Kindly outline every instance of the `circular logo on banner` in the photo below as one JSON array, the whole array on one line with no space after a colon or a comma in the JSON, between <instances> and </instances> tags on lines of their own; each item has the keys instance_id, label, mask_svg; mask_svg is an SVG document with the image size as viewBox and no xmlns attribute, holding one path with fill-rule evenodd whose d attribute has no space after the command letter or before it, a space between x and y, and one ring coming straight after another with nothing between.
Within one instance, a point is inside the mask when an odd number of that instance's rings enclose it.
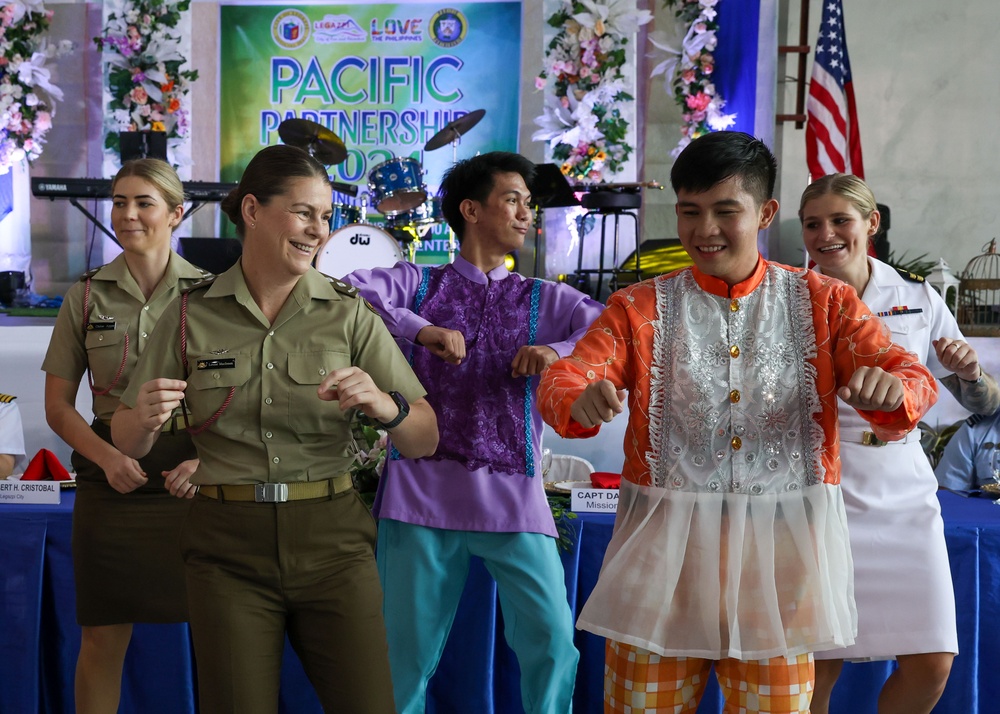
<instances>
[{"instance_id":1,"label":"circular logo on banner","mask_svg":"<svg viewBox=\"0 0 1000 714\"><path fill-rule=\"evenodd\" d=\"M462 42L466 37L468 26L467 20L458 9L447 8L439 11L433 15L430 22L431 32L431 37L434 43L442 47L448 48L453 47Z\"/></svg>"},{"instance_id":2,"label":"circular logo on banner","mask_svg":"<svg viewBox=\"0 0 1000 714\"><path fill-rule=\"evenodd\" d=\"M281 12L273 20L271 29L272 37L277 45L286 49L295 49L304 45L310 36L310 20L304 13L295 9L289 9Z\"/></svg>"}]
</instances>

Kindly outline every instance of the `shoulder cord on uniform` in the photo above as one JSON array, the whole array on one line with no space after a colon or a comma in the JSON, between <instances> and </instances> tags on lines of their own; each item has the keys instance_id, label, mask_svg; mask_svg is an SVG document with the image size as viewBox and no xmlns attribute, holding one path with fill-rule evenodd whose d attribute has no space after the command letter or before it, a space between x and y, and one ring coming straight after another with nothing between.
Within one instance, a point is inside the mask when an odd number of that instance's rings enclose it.
<instances>
[{"instance_id":1,"label":"shoulder cord on uniform","mask_svg":"<svg viewBox=\"0 0 1000 714\"><path fill-rule=\"evenodd\" d=\"M89 386L92 393L96 396L102 396L108 394L117 384L123 375L127 360L129 347L129 338L127 329L124 334L124 346L121 364L116 375L109 386L105 389L101 390L96 390L88 359L86 370ZM83 300L83 334L86 339L89 318L89 298L91 286L91 278L87 277L85 284L85 292Z\"/></svg>"},{"instance_id":2,"label":"shoulder cord on uniform","mask_svg":"<svg viewBox=\"0 0 1000 714\"><path fill-rule=\"evenodd\" d=\"M183 292L181 298L180 341L181 356L185 374L186 377L188 373L188 363L186 353L187 344L186 337L186 318L188 299L188 292ZM199 426L194 427L188 426L186 431L192 436L200 434L213 424L222 414L228 407L234 397L236 386L231 386L228 394L223 403L219 408L206 422Z\"/></svg>"}]
</instances>

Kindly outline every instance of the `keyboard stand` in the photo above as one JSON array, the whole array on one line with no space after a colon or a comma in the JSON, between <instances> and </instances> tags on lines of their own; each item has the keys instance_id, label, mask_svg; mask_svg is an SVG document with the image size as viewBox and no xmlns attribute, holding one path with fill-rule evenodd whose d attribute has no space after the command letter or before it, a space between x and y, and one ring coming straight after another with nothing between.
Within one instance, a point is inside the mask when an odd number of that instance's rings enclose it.
<instances>
[{"instance_id":1,"label":"keyboard stand","mask_svg":"<svg viewBox=\"0 0 1000 714\"><path fill-rule=\"evenodd\" d=\"M116 244L120 247L122 247L120 243L112 231L111 231L95 216L82 205L79 202L76 198L68 198L69 202L84 214L87 218Z\"/></svg>"}]
</instances>

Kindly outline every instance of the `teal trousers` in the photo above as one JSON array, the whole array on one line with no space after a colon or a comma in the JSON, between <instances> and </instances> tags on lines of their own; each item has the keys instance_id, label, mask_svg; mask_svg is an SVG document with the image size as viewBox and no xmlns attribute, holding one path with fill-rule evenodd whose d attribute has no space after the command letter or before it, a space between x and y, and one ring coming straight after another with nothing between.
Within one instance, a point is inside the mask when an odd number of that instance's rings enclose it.
<instances>
[{"instance_id":1,"label":"teal trousers","mask_svg":"<svg viewBox=\"0 0 1000 714\"><path fill-rule=\"evenodd\" d=\"M377 565L384 592L384 615L389 645L389 657L398 714L421 714L425 711L427 685L439 662L462 595L472 555L480 557L496 582L505 628L505 638L516 655L520 666L522 703L527 714L570 714L579 655L573 643L573 617L567 602L563 569L554 538L534 533L497 533L445 530L385 519L378 522Z\"/></svg>"}]
</instances>

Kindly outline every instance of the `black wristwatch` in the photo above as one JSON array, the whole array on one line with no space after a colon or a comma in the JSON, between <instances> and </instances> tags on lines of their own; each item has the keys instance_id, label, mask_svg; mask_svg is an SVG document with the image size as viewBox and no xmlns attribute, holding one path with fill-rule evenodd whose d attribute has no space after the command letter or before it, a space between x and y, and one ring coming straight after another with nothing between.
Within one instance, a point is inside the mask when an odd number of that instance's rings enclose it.
<instances>
[{"instance_id":1,"label":"black wristwatch","mask_svg":"<svg viewBox=\"0 0 1000 714\"><path fill-rule=\"evenodd\" d=\"M391 429L397 426L408 416L410 408L408 403L404 397L398 391L390 391L388 393L400 411L395 418L388 422L377 421L384 429Z\"/></svg>"}]
</instances>

